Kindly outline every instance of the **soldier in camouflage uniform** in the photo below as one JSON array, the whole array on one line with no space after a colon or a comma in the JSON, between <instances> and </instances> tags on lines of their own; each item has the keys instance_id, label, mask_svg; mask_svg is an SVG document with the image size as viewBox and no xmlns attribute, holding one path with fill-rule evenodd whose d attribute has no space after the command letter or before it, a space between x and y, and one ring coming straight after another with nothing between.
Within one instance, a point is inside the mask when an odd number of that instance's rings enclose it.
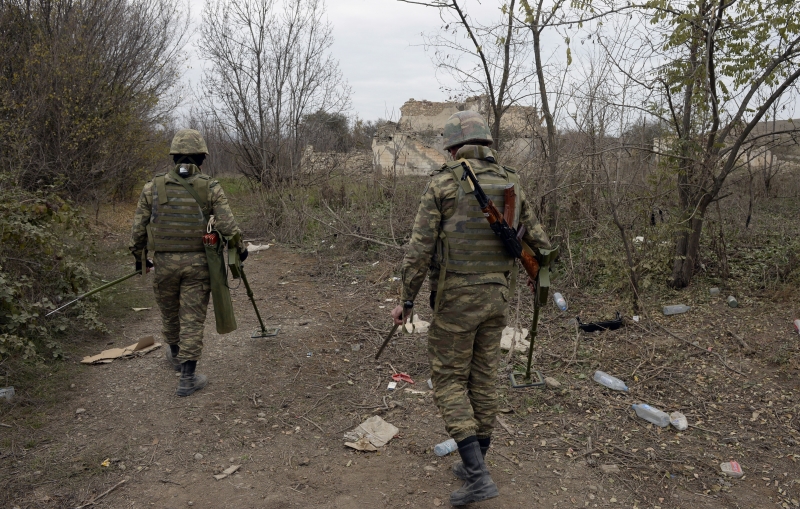
<instances>
[{"instance_id":1,"label":"soldier in camouflage uniform","mask_svg":"<svg viewBox=\"0 0 800 509\"><path fill-rule=\"evenodd\" d=\"M187 396L207 385L207 376L194 372L203 348L203 333L210 293L209 270L202 238L206 232L209 216L214 215L214 228L230 241L229 248L239 248L242 261L247 257L247 251L242 249L241 234L220 184L201 172L200 167L208 151L201 134L197 130L184 129L177 132L173 139L170 152L176 165L172 171L158 175L143 187L134 218L129 249L135 258L137 270L141 270L142 261L146 262L148 269L153 265L147 258L147 253L152 254L155 267L154 294L162 316L162 330L169 349L165 351L167 360L174 369L181 372L177 396Z\"/></svg>"},{"instance_id":2,"label":"soldier in camouflage uniform","mask_svg":"<svg viewBox=\"0 0 800 509\"><path fill-rule=\"evenodd\" d=\"M524 225L527 230L523 238L533 249L550 247L550 242L525 198L514 169L498 165L496 152L490 149L492 138L485 120L476 112L466 111L451 115L444 128L444 148L450 152L455 162L445 164L433 176L422 196L408 247L402 265L402 304L391 312L396 325L403 322L430 268L431 306L435 312L428 333L428 353L432 371L434 398L450 436L456 440L462 461L453 466L454 474L466 483L451 495L451 504L462 505L494 497L499 493L486 468L484 457L489 448L497 410L496 378L501 334L507 323L509 293L517 272L515 261L506 251L500 239L493 234L467 181L462 180L463 169L457 160L466 159L484 190L500 211L504 210L504 188L514 184L517 200L514 223Z\"/></svg>"}]
</instances>

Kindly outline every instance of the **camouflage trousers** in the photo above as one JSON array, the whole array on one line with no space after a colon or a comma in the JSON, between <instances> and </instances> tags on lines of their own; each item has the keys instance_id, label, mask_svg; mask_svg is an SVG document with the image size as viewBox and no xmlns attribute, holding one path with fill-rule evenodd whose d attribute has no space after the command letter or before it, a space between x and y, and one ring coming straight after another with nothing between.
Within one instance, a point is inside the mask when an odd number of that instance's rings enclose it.
<instances>
[{"instance_id":1,"label":"camouflage trousers","mask_svg":"<svg viewBox=\"0 0 800 509\"><path fill-rule=\"evenodd\" d=\"M497 411L496 377L500 351L501 334L507 323L508 297L508 288L498 284L480 284L447 290L441 298L439 311L434 317L428 332L428 353L431 366L434 400L444 420L448 434L458 442L472 435L482 438L491 436Z\"/></svg>"},{"instance_id":2,"label":"camouflage trousers","mask_svg":"<svg viewBox=\"0 0 800 509\"><path fill-rule=\"evenodd\" d=\"M210 295L210 285L209 272L205 253L197 252L186 253L178 252L157 252L154 256L155 271L154 284L154 294L162 316L162 331L167 344L181 346L177 358L181 362L192 360L199 360L202 352L204 327Z\"/></svg>"}]
</instances>

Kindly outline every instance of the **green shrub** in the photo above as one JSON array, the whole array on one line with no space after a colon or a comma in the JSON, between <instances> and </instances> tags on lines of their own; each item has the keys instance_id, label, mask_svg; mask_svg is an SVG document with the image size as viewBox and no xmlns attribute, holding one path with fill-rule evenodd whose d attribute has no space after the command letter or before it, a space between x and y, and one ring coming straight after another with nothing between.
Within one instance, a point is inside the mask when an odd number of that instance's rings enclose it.
<instances>
[{"instance_id":1,"label":"green shrub","mask_svg":"<svg viewBox=\"0 0 800 509\"><path fill-rule=\"evenodd\" d=\"M7 179L0 175L0 274L0 359L20 355L26 358L44 354L58 357L61 352L59 338L67 328L66 319L58 315L45 319L44 315L48 310L55 309L59 303L89 287L90 271L81 261L90 257L90 247L86 237L87 228L83 217L68 202L45 192L31 193L9 185ZM101 329L103 325L98 321L95 307L90 303L83 303L70 310L71 315L78 318L90 328Z\"/></svg>"}]
</instances>

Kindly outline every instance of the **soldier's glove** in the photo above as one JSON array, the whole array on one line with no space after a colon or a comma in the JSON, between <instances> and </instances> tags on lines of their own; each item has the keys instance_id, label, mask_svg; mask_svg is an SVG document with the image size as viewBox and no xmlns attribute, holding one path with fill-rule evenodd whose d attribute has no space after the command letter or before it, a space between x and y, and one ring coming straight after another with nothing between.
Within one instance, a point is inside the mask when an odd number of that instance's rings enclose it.
<instances>
[{"instance_id":1,"label":"soldier's glove","mask_svg":"<svg viewBox=\"0 0 800 509\"><path fill-rule=\"evenodd\" d=\"M142 264L140 259L137 259L135 263L135 269L138 273L142 271ZM146 263L147 272L149 272L149 269L153 268L154 266L153 262L149 259L148 260L147 258Z\"/></svg>"},{"instance_id":2,"label":"soldier's glove","mask_svg":"<svg viewBox=\"0 0 800 509\"><path fill-rule=\"evenodd\" d=\"M239 252L239 256L240 262L244 262L248 256L250 254L249 253L246 247Z\"/></svg>"}]
</instances>

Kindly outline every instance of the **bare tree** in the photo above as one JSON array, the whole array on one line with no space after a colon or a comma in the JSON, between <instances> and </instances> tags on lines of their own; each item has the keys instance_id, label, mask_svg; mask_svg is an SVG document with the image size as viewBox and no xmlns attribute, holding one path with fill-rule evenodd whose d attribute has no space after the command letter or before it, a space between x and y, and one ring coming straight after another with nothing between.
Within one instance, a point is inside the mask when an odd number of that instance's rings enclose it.
<instances>
[{"instance_id":1,"label":"bare tree","mask_svg":"<svg viewBox=\"0 0 800 509\"><path fill-rule=\"evenodd\" d=\"M110 196L126 195L154 165L165 143L161 130L178 102L173 94L185 39L187 16L176 0L2 0L0 4L0 111L4 112L0 126L0 166L14 176L16 184L33 190L48 186L80 200L105 201Z\"/></svg>"},{"instance_id":2,"label":"bare tree","mask_svg":"<svg viewBox=\"0 0 800 509\"><path fill-rule=\"evenodd\" d=\"M235 149L240 171L249 178L267 185L277 180L293 179L302 163L304 118L311 113L336 114L346 111L350 104L350 90L343 78L337 61L328 54L332 41L332 28L325 18L324 0L299 0L295 2L277 2L273 0L245 0L234 2L223 0L210 0L204 10L204 30L200 45L201 52L210 64L210 70L203 78L202 84L204 104L224 129L231 144Z\"/></svg>"},{"instance_id":3,"label":"bare tree","mask_svg":"<svg viewBox=\"0 0 800 509\"><path fill-rule=\"evenodd\" d=\"M502 147L503 138L501 123L504 115L511 106L524 104L531 95L530 85L536 76L529 62L530 42L527 38L527 32L514 16L514 11L518 7L515 0L498 5L503 17L490 23L475 20L468 12L465 0L457 0L422 2L399 0L404 2L438 8L444 24L443 31L424 35L425 46L432 51L432 60L438 71L444 73L457 83L456 87L442 86L454 95L483 96L488 100L488 118L496 145ZM468 42L464 43L464 34Z\"/></svg>"}]
</instances>

